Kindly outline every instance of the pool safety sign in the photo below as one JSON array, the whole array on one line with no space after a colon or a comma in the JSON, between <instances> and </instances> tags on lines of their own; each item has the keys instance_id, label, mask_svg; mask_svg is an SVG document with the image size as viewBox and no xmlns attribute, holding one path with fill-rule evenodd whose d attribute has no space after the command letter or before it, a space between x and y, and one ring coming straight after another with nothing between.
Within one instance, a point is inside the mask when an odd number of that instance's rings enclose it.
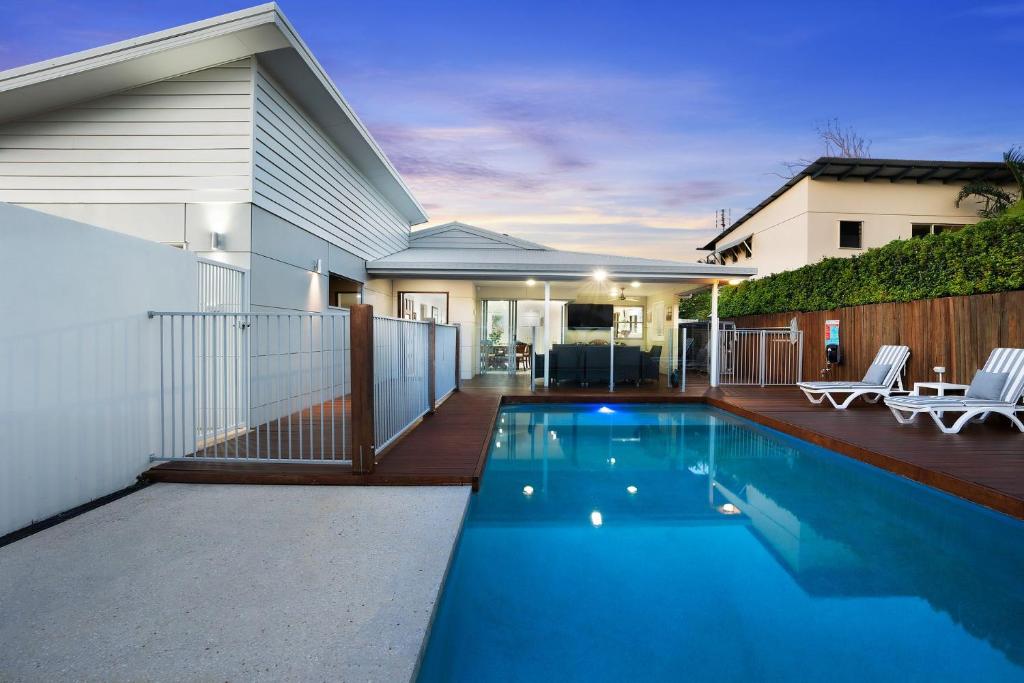
<instances>
[{"instance_id":1,"label":"pool safety sign","mask_svg":"<svg viewBox=\"0 0 1024 683\"><path fill-rule=\"evenodd\" d=\"M840 343L839 330L840 320L825 320L825 356L827 364L838 364L842 362L842 355L840 349Z\"/></svg>"}]
</instances>

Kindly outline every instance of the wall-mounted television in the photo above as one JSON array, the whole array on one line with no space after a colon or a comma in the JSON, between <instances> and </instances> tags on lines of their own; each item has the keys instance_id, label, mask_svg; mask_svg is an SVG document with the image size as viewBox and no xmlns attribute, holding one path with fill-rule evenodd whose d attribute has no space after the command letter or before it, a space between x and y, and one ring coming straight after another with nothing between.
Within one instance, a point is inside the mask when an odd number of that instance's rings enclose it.
<instances>
[{"instance_id":1,"label":"wall-mounted television","mask_svg":"<svg viewBox=\"0 0 1024 683\"><path fill-rule=\"evenodd\" d=\"M590 304L568 303L567 308L567 328L572 329L607 329L613 326L613 306L609 304Z\"/></svg>"}]
</instances>

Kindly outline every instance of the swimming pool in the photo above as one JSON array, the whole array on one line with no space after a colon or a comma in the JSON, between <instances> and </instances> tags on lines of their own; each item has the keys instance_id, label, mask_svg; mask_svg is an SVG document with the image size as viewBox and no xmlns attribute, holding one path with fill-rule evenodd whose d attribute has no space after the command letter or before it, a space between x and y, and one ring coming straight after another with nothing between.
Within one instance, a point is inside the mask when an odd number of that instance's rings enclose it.
<instances>
[{"instance_id":1,"label":"swimming pool","mask_svg":"<svg viewBox=\"0 0 1024 683\"><path fill-rule=\"evenodd\" d=\"M1024 680L1024 524L928 488L705 406L546 405L506 407L500 412L481 489L472 499L421 666L419 681L707 681Z\"/></svg>"}]
</instances>

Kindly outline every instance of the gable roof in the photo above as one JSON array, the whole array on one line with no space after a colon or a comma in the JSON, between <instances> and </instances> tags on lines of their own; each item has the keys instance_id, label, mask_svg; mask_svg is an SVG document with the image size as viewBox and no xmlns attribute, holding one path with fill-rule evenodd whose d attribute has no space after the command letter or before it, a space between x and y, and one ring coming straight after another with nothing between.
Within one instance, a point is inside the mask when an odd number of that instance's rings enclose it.
<instances>
[{"instance_id":1,"label":"gable roof","mask_svg":"<svg viewBox=\"0 0 1024 683\"><path fill-rule=\"evenodd\" d=\"M918 184L928 181L965 183L971 181L987 181L999 184L1008 184L1014 180L1004 162L974 161L938 161L829 157L820 157L790 179L783 185L706 244L699 249L713 251L721 240L805 178L811 179L830 178L840 181L847 180L858 180L864 182L871 180L888 180L892 182L914 181Z\"/></svg>"},{"instance_id":2,"label":"gable roof","mask_svg":"<svg viewBox=\"0 0 1024 683\"><path fill-rule=\"evenodd\" d=\"M456 221L412 232L410 236L410 248L451 247L469 249L517 248L531 250L551 250L547 246L470 225Z\"/></svg>"},{"instance_id":3,"label":"gable roof","mask_svg":"<svg viewBox=\"0 0 1024 683\"><path fill-rule=\"evenodd\" d=\"M288 84L289 92L382 194L414 225L427 221L425 210L416 200L402 178L275 3L269 3L131 39L0 72L0 123L13 120L256 55L261 65L279 81Z\"/></svg>"},{"instance_id":4,"label":"gable roof","mask_svg":"<svg viewBox=\"0 0 1024 683\"><path fill-rule=\"evenodd\" d=\"M673 282L680 281L706 283L716 280L756 275L756 268L660 260L558 250L536 243L458 222L453 222L412 233L409 248L366 264L366 272L373 277L503 280L533 278L551 280L572 280L589 277L598 269L607 270L609 278Z\"/></svg>"}]
</instances>

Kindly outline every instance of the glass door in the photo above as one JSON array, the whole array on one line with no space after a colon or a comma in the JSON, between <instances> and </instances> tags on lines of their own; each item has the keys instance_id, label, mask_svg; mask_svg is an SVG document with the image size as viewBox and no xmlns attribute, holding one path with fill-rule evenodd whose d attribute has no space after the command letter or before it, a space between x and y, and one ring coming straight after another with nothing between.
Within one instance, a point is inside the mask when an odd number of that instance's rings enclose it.
<instances>
[{"instance_id":1,"label":"glass door","mask_svg":"<svg viewBox=\"0 0 1024 683\"><path fill-rule=\"evenodd\" d=\"M515 327L515 309L514 302L507 300L483 300L481 304L481 336L480 367L482 372L495 372L510 373L515 371L515 341L513 331Z\"/></svg>"}]
</instances>

